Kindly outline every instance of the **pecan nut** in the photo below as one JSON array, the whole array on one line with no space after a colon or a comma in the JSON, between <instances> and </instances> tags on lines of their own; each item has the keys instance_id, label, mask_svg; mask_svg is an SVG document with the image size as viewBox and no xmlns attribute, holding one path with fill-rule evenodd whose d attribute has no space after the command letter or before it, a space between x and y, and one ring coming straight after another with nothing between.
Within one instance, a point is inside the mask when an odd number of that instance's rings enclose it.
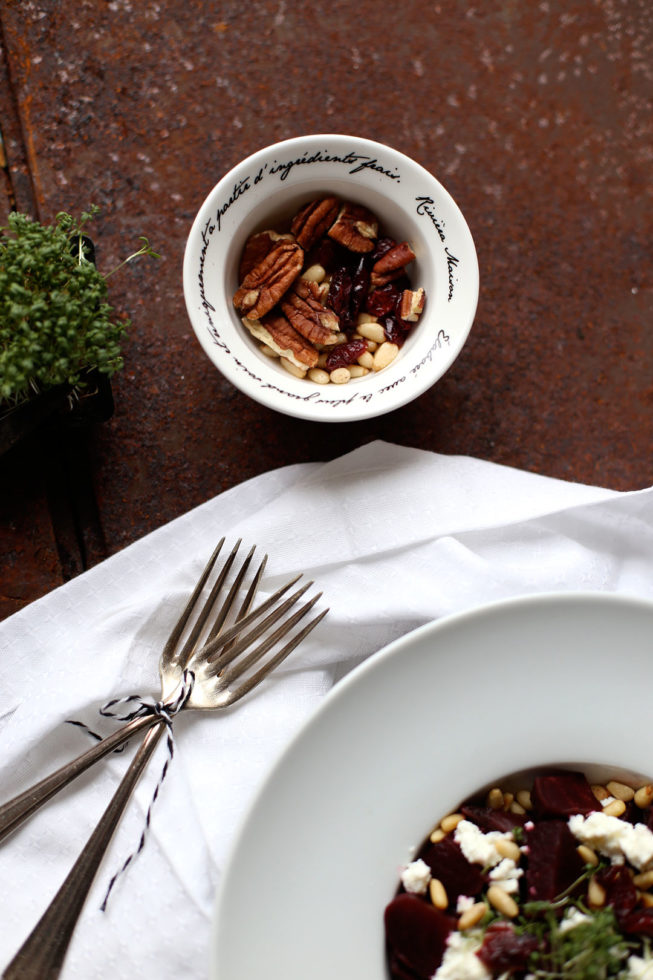
<instances>
[{"instance_id":1,"label":"pecan nut","mask_svg":"<svg viewBox=\"0 0 653 980\"><path fill-rule=\"evenodd\" d=\"M306 250L310 249L329 229L337 219L339 210L339 203L336 197L327 197L322 199L318 199L308 203L296 214L291 224L291 231L300 246Z\"/></svg>"},{"instance_id":2,"label":"pecan nut","mask_svg":"<svg viewBox=\"0 0 653 980\"><path fill-rule=\"evenodd\" d=\"M353 252L362 253L372 251L378 234L378 222L375 216L364 206L345 202L342 206L335 222L327 232L328 236Z\"/></svg>"},{"instance_id":3,"label":"pecan nut","mask_svg":"<svg viewBox=\"0 0 653 980\"><path fill-rule=\"evenodd\" d=\"M320 301L320 290L317 283L299 279L285 295L280 304L283 311L294 328L303 336L313 344L326 345L334 344L337 339L337 333L339 329L339 319L333 311L326 308Z\"/></svg>"},{"instance_id":4,"label":"pecan nut","mask_svg":"<svg viewBox=\"0 0 653 980\"><path fill-rule=\"evenodd\" d=\"M250 236L246 242L241 256L238 273L238 282L242 283L246 275L267 256L280 241L292 241L294 236L287 234L280 234L273 230L264 230Z\"/></svg>"},{"instance_id":5,"label":"pecan nut","mask_svg":"<svg viewBox=\"0 0 653 980\"><path fill-rule=\"evenodd\" d=\"M306 370L317 365L318 351L301 335L294 328L282 314L268 314L261 320L243 317L242 322L253 336L299 368Z\"/></svg>"},{"instance_id":6,"label":"pecan nut","mask_svg":"<svg viewBox=\"0 0 653 980\"><path fill-rule=\"evenodd\" d=\"M403 290L397 310L398 316L403 320L409 322L416 322L423 311L425 303L425 290L421 287L414 291L409 289Z\"/></svg>"},{"instance_id":7,"label":"pecan nut","mask_svg":"<svg viewBox=\"0 0 653 980\"><path fill-rule=\"evenodd\" d=\"M275 246L245 277L233 298L234 304L241 314L255 320L259 319L271 310L295 280L302 268L304 256L303 249L295 243L283 241Z\"/></svg>"},{"instance_id":8,"label":"pecan nut","mask_svg":"<svg viewBox=\"0 0 653 980\"><path fill-rule=\"evenodd\" d=\"M370 284L371 288L377 288L397 278L402 275L406 266L416 258L415 254L407 242L401 242L386 251L374 264L371 271Z\"/></svg>"}]
</instances>

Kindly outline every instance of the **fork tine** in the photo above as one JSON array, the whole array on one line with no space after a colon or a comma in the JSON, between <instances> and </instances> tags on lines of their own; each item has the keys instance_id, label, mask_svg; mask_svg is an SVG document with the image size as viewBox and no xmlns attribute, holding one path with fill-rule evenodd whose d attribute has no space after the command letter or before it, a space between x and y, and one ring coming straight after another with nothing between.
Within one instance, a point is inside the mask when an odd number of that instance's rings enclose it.
<instances>
[{"instance_id":1,"label":"fork tine","mask_svg":"<svg viewBox=\"0 0 653 980\"><path fill-rule=\"evenodd\" d=\"M259 623L248 632L243 634L246 619L239 624L240 628L236 630L237 636L221 654L216 654L209 645L202 649L203 656L208 664L216 664L218 670L222 670L238 656L271 626L281 618L301 597L314 583L309 581L273 610Z\"/></svg>"},{"instance_id":2,"label":"fork tine","mask_svg":"<svg viewBox=\"0 0 653 980\"><path fill-rule=\"evenodd\" d=\"M236 615L236 622L240 623L249 612L257 591L261 579L268 560L267 553L263 558L255 575L251 583L247 593ZM234 641L230 641L224 649L225 651L229 650ZM240 628L242 629L242 623Z\"/></svg>"},{"instance_id":3,"label":"fork tine","mask_svg":"<svg viewBox=\"0 0 653 980\"><path fill-rule=\"evenodd\" d=\"M229 694L228 698L223 702L223 706L232 705L248 693L261 682L266 675L272 671L289 656L289 655L321 621L329 610L325 609L298 632L285 646L266 662L252 675L244 680L241 685Z\"/></svg>"},{"instance_id":4,"label":"fork tine","mask_svg":"<svg viewBox=\"0 0 653 980\"><path fill-rule=\"evenodd\" d=\"M165 645L161 655L161 661L164 665L172 660L174 652L192 611L214 566L225 541L224 536L217 545L204 568L196 585L173 629Z\"/></svg>"},{"instance_id":5,"label":"fork tine","mask_svg":"<svg viewBox=\"0 0 653 980\"><path fill-rule=\"evenodd\" d=\"M254 622L270 609L291 587L297 583L302 576L301 573L285 584L236 623L219 636L213 638L202 648L203 656L213 659L216 652L229 644Z\"/></svg>"},{"instance_id":6,"label":"fork tine","mask_svg":"<svg viewBox=\"0 0 653 980\"><path fill-rule=\"evenodd\" d=\"M183 667L188 663L196 647L200 635L204 627L219 593L232 566L243 539L238 539L230 554L227 558L214 584L211 589L208 597L204 603L190 632L183 646L170 657L170 663L176 663ZM234 595L228 595L225 604L233 602Z\"/></svg>"},{"instance_id":7,"label":"fork tine","mask_svg":"<svg viewBox=\"0 0 653 980\"><path fill-rule=\"evenodd\" d=\"M218 635L225 621L246 574L254 554L256 546L253 546L243 563L217 616L207 638L209 640ZM224 582L225 575L221 580Z\"/></svg>"},{"instance_id":8,"label":"fork tine","mask_svg":"<svg viewBox=\"0 0 653 980\"><path fill-rule=\"evenodd\" d=\"M210 664L207 670L207 674L219 673L222 681L227 686L239 676L243 675L275 645L280 639L289 634L292 629L310 610L321 597L322 593L320 592L302 606L291 616L285 620L253 650L239 660L228 670L227 665L232 663L240 653L265 631L258 632L248 643L245 636L237 650L230 652L230 656L226 662L222 658Z\"/></svg>"}]
</instances>

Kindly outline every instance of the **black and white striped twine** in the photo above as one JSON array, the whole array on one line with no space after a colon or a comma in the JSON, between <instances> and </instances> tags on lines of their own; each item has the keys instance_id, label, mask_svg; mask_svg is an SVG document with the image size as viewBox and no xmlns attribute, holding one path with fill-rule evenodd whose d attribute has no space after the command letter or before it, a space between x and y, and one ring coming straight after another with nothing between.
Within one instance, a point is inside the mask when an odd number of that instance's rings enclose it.
<instances>
[{"instance_id":1,"label":"black and white striped twine","mask_svg":"<svg viewBox=\"0 0 653 980\"><path fill-rule=\"evenodd\" d=\"M155 787L146 813L144 825L138 845L126 859L121 867L111 878L100 908L105 912L110 894L116 882L143 849L151 822L152 811L174 755L173 719L186 704L192 692L195 680L194 671L184 670L178 696L172 702L154 701L146 699L139 695L131 695L110 700L98 710L101 715L126 723L140 717L156 716L162 720L167 730L167 746L168 754ZM80 728L96 740L101 741L103 737L88 727L85 723L78 720L68 720L68 723ZM136 705L131 710L125 711L118 710L129 705ZM115 751L122 751L125 745L121 745Z\"/></svg>"}]
</instances>

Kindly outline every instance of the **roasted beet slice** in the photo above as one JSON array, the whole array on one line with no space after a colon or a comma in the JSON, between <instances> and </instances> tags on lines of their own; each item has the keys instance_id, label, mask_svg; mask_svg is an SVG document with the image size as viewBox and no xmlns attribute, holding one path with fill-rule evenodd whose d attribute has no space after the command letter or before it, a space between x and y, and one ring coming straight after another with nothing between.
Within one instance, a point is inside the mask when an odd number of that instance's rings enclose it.
<instances>
[{"instance_id":1,"label":"roasted beet slice","mask_svg":"<svg viewBox=\"0 0 653 980\"><path fill-rule=\"evenodd\" d=\"M527 826L526 833L528 864L525 873L525 878L528 899L551 901L574 882L582 873L584 864L577 852L577 843L564 820L547 820Z\"/></svg>"},{"instance_id":2,"label":"roasted beet slice","mask_svg":"<svg viewBox=\"0 0 653 980\"><path fill-rule=\"evenodd\" d=\"M637 889L633 882L631 875L625 865L615 865L608 868L600 869L595 876L598 883L605 889L607 904L613 908L618 921L632 912L638 900Z\"/></svg>"},{"instance_id":3,"label":"roasted beet slice","mask_svg":"<svg viewBox=\"0 0 653 980\"><path fill-rule=\"evenodd\" d=\"M393 976L398 978L411 977L428 980L432 977L441 963L448 935L455 926L455 920L416 896L404 893L395 897L385 910L385 929L388 954Z\"/></svg>"},{"instance_id":4,"label":"roasted beet slice","mask_svg":"<svg viewBox=\"0 0 653 980\"><path fill-rule=\"evenodd\" d=\"M515 814L502 810L497 810L490 807L464 804L459 811L469 820L477 824L484 833L495 831L506 832L511 831L517 826L523 826L528 818L522 814Z\"/></svg>"},{"instance_id":5,"label":"roasted beet slice","mask_svg":"<svg viewBox=\"0 0 653 980\"><path fill-rule=\"evenodd\" d=\"M534 779L531 796L535 812L540 817L566 817L576 814L586 814L601 809L584 774L573 771L559 771L550 774L539 776Z\"/></svg>"},{"instance_id":6,"label":"roasted beet slice","mask_svg":"<svg viewBox=\"0 0 653 980\"><path fill-rule=\"evenodd\" d=\"M433 876L441 881L451 902L454 903L459 895L472 896L478 893L485 883L485 879L479 866L469 862L452 836L448 836L436 843L429 843L421 854L422 859L429 865Z\"/></svg>"},{"instance_id":7,"label":"roasted beet slice","mask_svg":"<svg viewBox=\"0 0 653 980\"><path fill-rule=\"evenodd\" d=\"M526 933L518 934L509 923L498 922L489 926L485 934L481 948L478 953L479 958L495 977L507 972L512 974L516 970L524 970L527 966L530 955L539 948L539 943L535 936Z\"/></svg>"},{"instance_id":8,"label":"roasted beet slice","mask_svg":"<svg viewBox=\"0 0 653 980\"><path fill-rule=\"evenodd\" d=\"M649 937L653 937L653 908L644 908L635 910L624 916L619 920L619 924L623 932L632 935L640 935Z\"/></svg>"}]
</instances>

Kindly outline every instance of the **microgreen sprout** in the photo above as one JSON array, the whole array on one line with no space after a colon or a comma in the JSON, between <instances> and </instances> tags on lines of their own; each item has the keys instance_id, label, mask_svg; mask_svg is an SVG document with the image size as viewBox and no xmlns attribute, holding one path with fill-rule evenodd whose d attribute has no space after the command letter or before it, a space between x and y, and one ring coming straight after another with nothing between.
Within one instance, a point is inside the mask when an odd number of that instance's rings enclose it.
<instances>
[{"instance_id":1,"label":"microgreen sprout","mask_svg":"<svg viewBox=\"0 0 653 980\"><path fill-rule=\"evenodd\" d=\"M14 404L36 392L61 384L78 385L82 371L92 367L109 376L122 367L120 340L129 326L128 320L114 318L112 309L107 300L107 278L129 262L143 255L158 257L143 236L141 247L104 276L90 259L89 241L84 234L85 226L100 210L94 205L77 219L64 212L59 213L52 225L41 224L20 213L9 214L7 227L0 229L0 403Z\"/></svg>"}]
</instances>

